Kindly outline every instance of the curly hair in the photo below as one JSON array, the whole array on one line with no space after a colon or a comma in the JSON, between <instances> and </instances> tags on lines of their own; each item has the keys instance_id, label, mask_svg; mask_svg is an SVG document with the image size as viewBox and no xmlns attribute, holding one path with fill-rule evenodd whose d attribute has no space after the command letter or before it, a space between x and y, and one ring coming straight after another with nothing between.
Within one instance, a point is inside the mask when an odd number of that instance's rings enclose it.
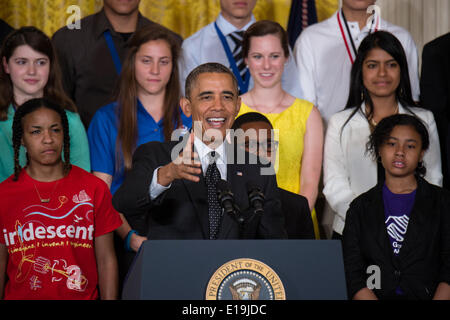
<instances>
[{"instance_id":1,"label":"curly hair","mask_svg":"<svg viewBox=\"0 0 450 320\"><path fill-rule=\"evenodd\" d=\"M366 146L366 153L370 153L375 160L380 156L380 148L388 139L395 126L410 126L421 136L421 146L422 150L427 150L429 146L429 135L425 124L416 116L405 114L397 114L385 118L380 121L370 136ZM416 169L416 174L423 177L426 173L426 169L422 161Z\"/></svg>"},{"instance_id":2,"label":"curly hair","mask_svg":"<svg viewBox=\"0 0 450 320\"><path fill-rule=\"evenodd\" d=\"M24 116L42 108L46 108L54 111L60 115L63 132L63 153L64 157L63 164L64 175L67 175L71 168L70 159L70 145L69 126L66 111L53 102L44 98L38 98L36 99L32 99L26 102L17 109L13 120L12 131L13 131L12 135L14 155L14 176L13 180L17 181L22 168L19 163L19 152L22 140L24 130L23 127L23 120Z\"/></svg>"}]
</instances>

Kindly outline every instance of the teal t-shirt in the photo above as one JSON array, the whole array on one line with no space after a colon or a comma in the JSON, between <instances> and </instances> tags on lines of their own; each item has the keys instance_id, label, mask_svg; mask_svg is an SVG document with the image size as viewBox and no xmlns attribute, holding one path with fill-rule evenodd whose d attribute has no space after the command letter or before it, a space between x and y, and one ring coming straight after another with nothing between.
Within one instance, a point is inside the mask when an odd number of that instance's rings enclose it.
<instances>
[{"instance_id":1,"label":"teal t-shirt","mask_svg":"<svg viewBox=\"0 0 450 320\"><path fill-rule=\"evenodd\" d=\"M82 168L90 173L90 161L88 141L86 131L78 114L66 110L66 114L68 119L70 142L70 162L75 165ZM12 141L12 125L15 111L13 106L11 104L8 108L8 118L4 121L0 121L0 182L2 182L14 173L14 153ZM25 149L21 146L19 153L19 162L22 167L27 163Z\"/></svg>"}]
</instances>

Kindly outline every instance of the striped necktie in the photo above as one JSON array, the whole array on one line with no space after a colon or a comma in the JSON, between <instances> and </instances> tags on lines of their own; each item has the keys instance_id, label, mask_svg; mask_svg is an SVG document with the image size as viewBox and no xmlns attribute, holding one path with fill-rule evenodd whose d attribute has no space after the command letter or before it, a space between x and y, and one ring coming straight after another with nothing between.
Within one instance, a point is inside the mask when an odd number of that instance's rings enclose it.
<instances>
[{"instance_id":1,"label":"striped necktie","mask_svg":"<svg viewBox=\"0 0 450 320\"><path fill-rule=\"evenodd\" d=\"M242 43L244 32L245 31L237 31L232 33L228 35L233 41L235 43L235 47L233 51L233 57L235 61L238 68L240 74L243 79L247 68L246 67L246 63L245 65L242 49Z\"/></svg>"}]
</instances>

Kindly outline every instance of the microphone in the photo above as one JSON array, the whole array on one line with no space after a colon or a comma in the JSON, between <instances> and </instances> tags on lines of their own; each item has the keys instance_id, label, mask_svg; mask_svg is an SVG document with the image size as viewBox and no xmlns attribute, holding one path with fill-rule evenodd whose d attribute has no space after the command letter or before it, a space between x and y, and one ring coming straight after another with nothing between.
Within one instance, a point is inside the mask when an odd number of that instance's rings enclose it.
<instances>
[{"instance_id":1,"label":"microphone","mask_svg":"<svg viewBox=\"0 0 450 320\"><path fill-rule=\"evenodd\" d=\"M254 209L254 213L258 215L264 213L264 209L263 208L265 200L265 198L264 194L261 190L261 189L258 185L251 181L250 181L246 183L248 194L248 195L250 206Z\"/></svg>"},{"instance_id":2,"label":"microphone","mask_svg":"<svg viewBox=\"0 0 450 320\"><path fill-rule=\"evenodd\" d=\"M234 199L234 195L231 191L231 189L230 184L226 181L222 179L218 181L216 186L217 190L218 199L221 205L225 212L226 213L236 218L237 218L238 222L241 223L243 222L243 218L239 215L237 206L235 204Z\"/></svg>"},{"instance_id":3,"label":"microphone","mask_svg":"<svg viewBox=\"0 0 450 320\"><path fill-rule=\"evenodd\" d=\"M243 239L254 239L258 237L260 221L262 216L264 212L263 206L264 206L265 197L259 186L250 180L246 185L249 203L249 207L242 213L244 224L242 228L241 237Z\"/></svg>"}]
</instances>

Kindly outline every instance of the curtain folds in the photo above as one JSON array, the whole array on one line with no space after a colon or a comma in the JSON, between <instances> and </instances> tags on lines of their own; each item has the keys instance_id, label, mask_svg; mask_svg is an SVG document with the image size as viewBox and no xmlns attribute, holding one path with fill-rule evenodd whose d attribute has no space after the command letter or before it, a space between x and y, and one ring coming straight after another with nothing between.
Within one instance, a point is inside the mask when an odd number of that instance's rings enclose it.
<instances>
[{"instance_id":1,"label":"curtain folds","mask_svg":"<svg viewBox=\"0 0 450 320\"><path fill-rule=\"evenodd\" d=\"M33 25L41 29L50 36L61 27L67 23L73 21L72 17L77 11L66 12L71 5L79 6L81 18L101 10L103 4L103 0L1 0L0 5L0 18L15 28L27 25ZM207 24L213 21L220 11L219 0L141 0L140 7L141 13L148 18L169 28L186 38ZM256 19L267 19L276 21L286 28L289 15L291 0L258 0L254 12ZM338 6L339 0L316 0L316 5L319 22L332 15Z\"/></svg>"}]
</instances>

